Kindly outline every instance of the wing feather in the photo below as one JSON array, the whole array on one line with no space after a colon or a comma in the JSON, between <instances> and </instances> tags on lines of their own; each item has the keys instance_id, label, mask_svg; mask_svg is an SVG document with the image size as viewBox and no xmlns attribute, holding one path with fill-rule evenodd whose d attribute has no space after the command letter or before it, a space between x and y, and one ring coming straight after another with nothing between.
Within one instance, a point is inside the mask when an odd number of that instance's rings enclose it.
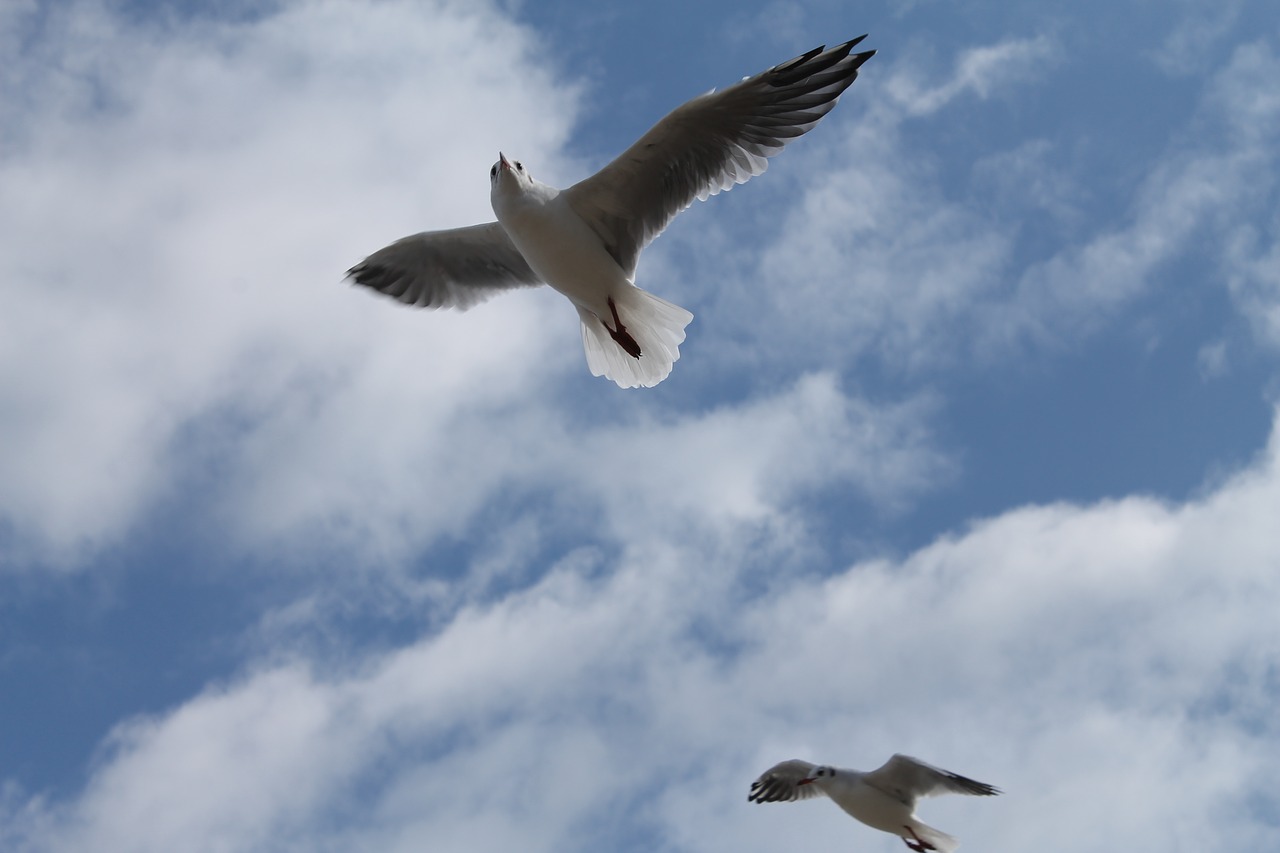
<instances>
[{"instance_id":1,"label":"wing feather","mask_svg":"<svg viewBox=\"0 0 1280 853\"><path fill-rule=\"evenodd\" d=\"M767 169L767 159L810 129L833 108L840 95L856 80L860 66L876 52L851 53L863 36L828 50L822 47L724 89L699 96L674 110L601 171L564 191L572 208L594 229L623 270L632 278L640 251L667 226L673 217L692 203L743 183Z\"/></svg>"},{"instance_id":2,"label":"wing feather","mask_svg":"<svg viewBox=\"0 0 1280 853\"><path fill-rule=\"evenodd\" d=\"M906 804L913 805L917 798L950 793L985 796L995 795L1001 793L998 788L939 768L914 758L896 753L881 767L865 774L864 779L867 783Z\"/></svg>"},{"instance_id":3,"label":"wing feather","mask_svg":"<svg viewBox=\"0 0 1280 853\"><path fill-rule=\"evenodd\" d=\"M412 306L467 309L501 291L517 287L542 284L498 222L447 230L424 232L403 238L374 253L348 271L347 276L356 284L370 288Z\"/></svg>"},{"instance_id":4,"label":"wing feather","mask_svg":"<svg viewBox=\"0 0 1280 853\"><path fill-rule=\"evenodd\" d=\"M770 802L788 802L815 797L822 793L817 785L798 785L800 781L808 776L817 766L802 760L795 759L781 762L763 773L751 786L748 798L749 802L765 803Z\"/></svg>"}]
</instances>

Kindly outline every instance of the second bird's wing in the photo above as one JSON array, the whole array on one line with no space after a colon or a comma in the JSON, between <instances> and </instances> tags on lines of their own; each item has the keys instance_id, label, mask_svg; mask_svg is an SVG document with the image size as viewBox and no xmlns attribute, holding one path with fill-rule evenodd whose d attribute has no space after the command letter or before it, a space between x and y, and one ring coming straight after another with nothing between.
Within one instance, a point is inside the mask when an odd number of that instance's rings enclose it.
<instances>
[{"instance_id":1,"label":"second bird's wing","mask_svg":"<svg viewBox=\"0 0 1280 853\"><path fill-rule=\"evenodd\" d=\"M998 788L933 766L917 759L896 753L881 767L864 775L864 782L908 805L913 805L917 798L949 793L989 796L1001 793Z\"/></svg>"}]
</instances>

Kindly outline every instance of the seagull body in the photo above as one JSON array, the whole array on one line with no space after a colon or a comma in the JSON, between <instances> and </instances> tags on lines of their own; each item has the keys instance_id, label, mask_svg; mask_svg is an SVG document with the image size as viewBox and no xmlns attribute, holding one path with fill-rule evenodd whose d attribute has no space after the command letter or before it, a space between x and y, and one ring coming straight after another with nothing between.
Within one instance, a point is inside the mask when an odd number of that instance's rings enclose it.
<instances>
[{"instance_id":1,"label":"seagull body","mask_svg":"<svg viewBox=\"0 0 1280 853\"><path fill-rule=\"evenodd\" d=\"M381 249L347 272L351 280L414 306L468 308L507 288L548 284L565 295L578 309L589 370L624 387L653 387L669 375L693 314L634 285L638 255L682 209L765 172L768 158L816 125L857 77L859 67L875 52L851 53L864 36L827 50L823 46L718 92L704 94L675 109L600 172L562 191L533 179L521 162L500 157L491 169L491 200L497 222L412 235Z\"/></svg>"},{"instance_id":2,"label":"seagull body","mask_svg":"<svg viewBox=\"0 0 1280 853\"><path fill-rule=\"evenodd\" d=\"M788 802L824 794L854 818L876 829L899 836L916 853L931 851L950 853L958 847L957 839L923 823L914 814L917 798L947 793L987 796L999 794L998 788L941 769L905 755L895 754L880 768L868 772L813 764L800 760L783 761L764 773L752 784L748 799L753 802Z\"/></svg>"}]
</instances>

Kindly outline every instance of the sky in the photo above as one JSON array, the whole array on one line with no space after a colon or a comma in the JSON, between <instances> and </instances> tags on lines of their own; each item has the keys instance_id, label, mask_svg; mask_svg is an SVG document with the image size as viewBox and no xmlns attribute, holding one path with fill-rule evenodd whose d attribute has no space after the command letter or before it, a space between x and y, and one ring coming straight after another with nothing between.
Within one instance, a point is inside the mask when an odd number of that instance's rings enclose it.
<instances>
[{"instance_id":1,"label":"sky","mask_svg":"<svg viewBox=\"0 0 1280 853\"><path fill-rule=\"evenodd\" d=\"M749 782L788 757L868 770L901 751L1005 789L1003 797L929 799L919 814L975 851L1279 848L1280 551L1280 23L1269 0L974 2L467 2L8 0L0 11L0 849L19 851L656 850L903 849L827 804L749 805ZM464 313L414 311L343 281L344 270L398 236L491 220L487 173L500 150L559 187L593 173L683 100L863 31L876 54L832 113L749 183L690 208L641 256L636 283L695 313L672 376L654 389L623 390L587 372L572 306L548 288L513 291Z\"/></svg>"}]
</instances>

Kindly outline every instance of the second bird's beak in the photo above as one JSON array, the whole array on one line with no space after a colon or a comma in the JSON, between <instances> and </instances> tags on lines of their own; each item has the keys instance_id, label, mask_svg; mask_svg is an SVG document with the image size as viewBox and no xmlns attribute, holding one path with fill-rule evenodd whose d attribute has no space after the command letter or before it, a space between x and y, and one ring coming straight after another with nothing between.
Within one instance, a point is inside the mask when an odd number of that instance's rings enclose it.
<instances>
[{"instance_id":1,"label":"second bird's beak","mask_svg":"<svg viewBox=\"0 0 1280 853\"><path fill-rule=\"evenodd\" d=\"M500 151L500 168L505 170L509 170L511 168L510 164L506 159L504 155Z\"/></svg>"},{"instance_id":2,"label":"second bird's beak","mask_svg":"<svg viewBox=\"0 0 1280 853\"><path fill-rule=\"evenodd\" d=\"M816 781L814 778L804 778L797 782L797 786L801 786L805 785L810 784Z\"/></svg>"}]
</instances>

